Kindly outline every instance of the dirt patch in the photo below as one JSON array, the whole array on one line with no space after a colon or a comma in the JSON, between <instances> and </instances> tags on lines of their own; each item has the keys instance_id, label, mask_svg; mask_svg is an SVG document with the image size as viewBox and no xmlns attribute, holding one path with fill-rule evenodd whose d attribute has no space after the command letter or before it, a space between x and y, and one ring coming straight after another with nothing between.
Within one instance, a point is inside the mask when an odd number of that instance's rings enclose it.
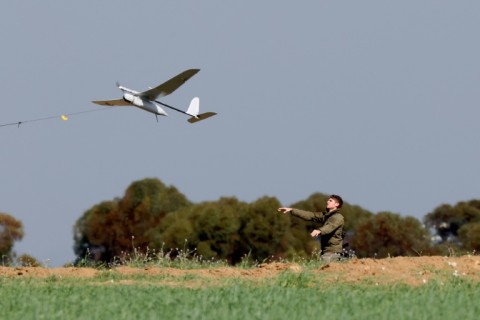
<instances>
[{"instance_id":1,"label":"dirt patch","mask_svg":"<svg viewBox=\"0 0 480 320\"><path fill-rule=\"evenodd\" d=\"M421 285L432 281L436 281L440 283L456 277L476 281L480 281L480 256L465 256L463 257L401 257L382 259L356 259L346 263L332 263L323 267L315 272L326 276L326 281L337 281L350 283L363 282L368 282L378 284L387 284L402 283L410 285Z\"/></svg>"},{"instance_id":2,"label":"dirt patch","mask_svg":"<svg viewBox=\"0 0 480 320\"><path fill-rule=\"evenodd\" d=\"M90 278L94 277L98 274L98 270L93 269L89 268L77 268L71 267L63 268L53 268L31 267L16 267L12 268L8 267L0 267L0 276L22 276L44 278L55 276L61 278L75 277L84 278Z\"/></svg>"},{"instance_id":3,"label":"dirt patch","mask_svg":"<svg viewBox=\"0 0 480 320\"><path fill-rule=\"evenodd\" d=\"M461 257L401 257L381 259L355 259L347 261L335 262L323 265L316 269L307 269L322 281L329 282L354 283L368 283L385 285L402 283L415 286L424 284L434 281L441 283L453 278L461 278L480 282L480 256L465 256ZM131 276L136 275L157 277L155 284L173 286L180 285L190 287L200 287L204 285L215 285L224 279L242 279L255 281L275 277L286 271L297 272L305 271L303 267L294 263L269 263L261 265L257 268L246 269L231 267L187 270L171 268L151 267L142 268L124 267L117 267L108 272L123 276ZM0 267L0 277L29 277L46 278L50 277L63 278L92 278L104 274L108 271L86 268L53 268L31 267ZM105 283L132 284L136 282L129 280L118 280L114 281L106 281ZM175 278L183 278L181 282L175 280Z\"/></svg>"}]
</instances>

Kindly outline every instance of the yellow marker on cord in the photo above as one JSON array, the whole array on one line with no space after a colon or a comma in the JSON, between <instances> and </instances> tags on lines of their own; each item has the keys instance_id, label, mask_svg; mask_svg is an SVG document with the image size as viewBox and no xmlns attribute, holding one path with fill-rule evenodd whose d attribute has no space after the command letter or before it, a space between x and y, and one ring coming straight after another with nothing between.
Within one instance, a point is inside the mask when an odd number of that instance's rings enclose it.
<instances>
[{"instance_id":1,"label":"yellow marker on cord","mask_svg":"<svg viewBox=\"0 0 480 320\"><path fill-rule=\"evenodd\" d=\"M62 120L67 121L69 118L65 115L62 114L61 117Z\"/></svg>"}]
</instances>

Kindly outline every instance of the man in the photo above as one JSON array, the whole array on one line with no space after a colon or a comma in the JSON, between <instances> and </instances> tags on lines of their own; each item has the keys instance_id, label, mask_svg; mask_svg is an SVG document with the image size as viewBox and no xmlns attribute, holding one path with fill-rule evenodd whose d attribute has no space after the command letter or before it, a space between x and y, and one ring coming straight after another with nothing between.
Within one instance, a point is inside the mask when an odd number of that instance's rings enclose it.
<instances>
[{"instance_id":1,"label":"man","mask_svg":"<svg viewBox=\"0 0 480 320\"><path fill-rule=\"evenodd\" d=\"M312 231L310 235L313 237L320 237L321 247L321 257L328 262L334 259L339 259L342 251L343 239L344 216L339 212L343 204L343 200L340 196L333 194L328 199L326 205L326 212L312 212L291 208L282 207L277 210L280 212L285 213L289 213L292 215L308 221L312 221L320 224L319 228Z\"/></svg>"}]
</instances>

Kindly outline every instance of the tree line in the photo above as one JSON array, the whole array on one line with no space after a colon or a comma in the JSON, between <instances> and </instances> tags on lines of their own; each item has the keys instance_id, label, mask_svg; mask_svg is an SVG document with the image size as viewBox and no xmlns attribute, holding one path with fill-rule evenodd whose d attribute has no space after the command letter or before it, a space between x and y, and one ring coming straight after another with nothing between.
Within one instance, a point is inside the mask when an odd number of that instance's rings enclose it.
<instances>
[{"instance_id":1,"label":"tree line","mask_svg":"<svg viewBox=\"0 0 480 320\"><path fill-rule=\"evenodd\" d=\"M276 197L264 196L250 203L241 201L234 197L223 197L215 201L193 203L173 186L167 186L157 178L149 178L133 182L127 189L123 197L98 203L83 213L73 227L74 251L78 261L86 259L107 263L135 252L169 252L173 257L181 251L195 252L196 256L206 260L222 260L234 265L246 258L259 261L309 257L320 249L319 241L309 236L310 231L315 228L314 224L278 213L277 208L282 206ZM466 202L460 202L453 206L442 204L424 217L423 223L416 218L389 212L373 213L357 205L344 204L341 211L345 218L345 235L346 251L354 252L357 257L374 257L432 255L459 254L480 250L480 199ZM3 260L12 261L16 254L12 250L14 242L23 239L23 224L7 213L0 213L0 252ZM311 211L323 211L328 194L314 193L306 199L295 203L290 206ZM35 261L31 256L20 256L20 261Z\"/></svg>"}]
</instances>

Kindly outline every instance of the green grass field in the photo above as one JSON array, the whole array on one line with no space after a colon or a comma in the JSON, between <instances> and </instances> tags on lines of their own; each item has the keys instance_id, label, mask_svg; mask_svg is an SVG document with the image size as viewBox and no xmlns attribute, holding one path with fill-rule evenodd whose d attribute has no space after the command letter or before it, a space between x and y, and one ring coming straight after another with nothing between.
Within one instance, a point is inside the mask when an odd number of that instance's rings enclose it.
<instances>
[{"instance_id":1,"label":"green grass field","mask_svg":"<svg viewBox=\"0 0 480 320\"><path fill-rule=\"evenodd\" d=\"M230 319L305 319L309 318L330 319L478 319L480 312L480 283L455 278L443 284L432 282L420 287L403 285L377 286L373 284L329 284L307 271L296 273L286 271L276 277L259 281L251 281L228 278L215 283L189 288L189 283L196 280L194 276L183 277L122 275L106 271L92 278L70 278L0 277L0 319ZM161 284L166 280L170 281L169 285Z\"/></svg>"}]
</instances>

